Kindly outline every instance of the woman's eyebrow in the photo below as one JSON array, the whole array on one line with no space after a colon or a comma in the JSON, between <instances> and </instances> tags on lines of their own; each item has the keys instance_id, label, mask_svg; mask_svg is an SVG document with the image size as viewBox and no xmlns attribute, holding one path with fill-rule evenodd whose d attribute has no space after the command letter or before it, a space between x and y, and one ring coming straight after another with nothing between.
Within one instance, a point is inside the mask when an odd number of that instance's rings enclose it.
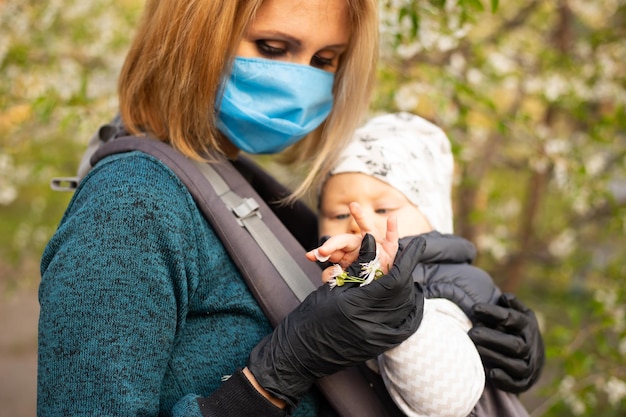
<instances>
[{"instance_id":1,"label":"woman's eyebrow","mask_svg":"<svg viewBox=\"0 0 626 417\"><path fill-rule=\"evenodd\" d=\"M261 30L253 32L255 37L276 37L282 39L291 43L298 47L299 47L303 44L300 39L290 34L283 32L279 30ZM344 49L347 47L347 43L341 43L337 44L326 45L323 49Z\"/></svg>"},{"instance_id":2,"label":"woman's eyebrow","mask_svg":"<svg viewBox=\"0 0 626 417\"><path fill-rule=\"evenodd\" d=\"M301 47L301 40L287 33L276 30L261 30L259 31L255 31L254 34L255 37L274 37L282 39Z\"/></svg>"}]
</instances>

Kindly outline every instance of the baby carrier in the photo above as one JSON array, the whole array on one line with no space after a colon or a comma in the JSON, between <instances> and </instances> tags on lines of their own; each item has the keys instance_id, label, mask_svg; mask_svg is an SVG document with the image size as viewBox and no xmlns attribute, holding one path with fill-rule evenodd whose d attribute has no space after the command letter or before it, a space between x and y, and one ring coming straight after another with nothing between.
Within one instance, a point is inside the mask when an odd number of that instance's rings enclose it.
<instances>
[{"instance_id":1,"label":"baby carrier","mask_svg":"<svg viewBox=\"0 0 626 417\"><path fill-rule=\"evenodd\" d=\"M196 203L223 243L271 324L275 326L320 284L320 271L318 265L305 259L305 248L311 249L317 245L317 220L315 215L306 205L299 201L291 205L278 204L278 200L288 195L289 190L269 175L249 158L241 157L235 162L204 163L190 160L166 143L154 139L127 135L117 117L112 123L102 126L90 141L88 148L83 157L76 177L54 178L50 186L56 190L73 191L82 179L98 161L109 155L126 152L140 151L155 157L168 166L187 187ZM389 396L380 377L363 365L345 370L317 381L316 385L340 417L393 417L402 415Z\"/></svg>"},{"instance_id":2,"label":"baby carrier","mask_svg":"<svg viewBox=\"0 0 626 417\"><path fill-rule=\"evenodd\" d=\"M252 160L241 156L234 162L206 163L194 162L163 142L145 137L128 136L117 117L109 124L103 125L91 139L82 159L76 176L56 178L51 181L51 187L56 190L73 191L92 166L108 155L133 151L140 151L158 158L172 170L188 188L196 203L223 243L271 324L275 326L318 286L321 271L318 266L305 258L305 248L309 250L317 246L317 217L304 203L298 201L291 205L276 203L289 194L289 190L269 175ZM316 384L339 417L400 417L404 416L390 397L381 378L363 364L318 380ZM528 417L527 413L515 395L493 388L488 381L482 397L470 416L493 416Z\"/></svg>"}]
</instances>

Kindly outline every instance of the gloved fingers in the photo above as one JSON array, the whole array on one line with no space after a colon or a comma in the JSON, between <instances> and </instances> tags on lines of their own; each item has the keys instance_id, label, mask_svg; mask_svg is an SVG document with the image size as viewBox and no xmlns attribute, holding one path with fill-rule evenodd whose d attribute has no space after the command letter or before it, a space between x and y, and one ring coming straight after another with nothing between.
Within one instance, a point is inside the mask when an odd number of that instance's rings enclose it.
<instances>
[{"instance_id":1,"label":"gloved fingers","mask_svg":"<svg viewBox=\"0 0 626 417\"><path fill-rule=\"evenodd\" d=\"M413 282L412 273L420 259L425 243L424 238L418 237L408 243L405 249L399 256L390 273L383 276L364 287L350 288L345 290L346 300L355 310L363 311L362 316L373 323L378 323L376 331L382 331L381 327L388 326L390 332L398 334L398 338L407 337L414 332L420 324L423 313L423 300L424 296L421 287Z\"/></svg>"},{"instance_id":2,"label":"gloved fingers","mask_svg":"<svg viewBox=\"0 0 626 417\"><path fill-rule=\"evenodd\" d=\"M359 276L361 273L363 264L367 264L375 259L377 252L377 246L376 241L373 235L368 233L363 236L357 259L346 269L349 275L355 276Z\"/></svg>"},{"instance_id":3,"label":"gloved fingers","mask_svg":"<svg viewBox=\"0 0 626 417\"><path fill-rule=\"evenodd\" d=\"M493 385L497 388L511 393L518 394L527 390L531 386L528 378L516 379L518 378L513 378L501 369L491 369L487 374L487 378L491 381Z\"/></svg>"},{"instance_id":4,"label":"gloved fingers","mask_svg":"<svg viewBox=\"0 0 626 417\"><path fill-rule=\"evenodd\" d=\"M480 326L474 326L467 333L477 347L482 347L491 351L499 351L504 357L521 358L526 358L529 352L529 346L523 338L517 335L504 333L496 329Z\"/></svg>"},{"instance_id":5,"label":"gloved fingers","mask_svg":"<svg viewBox=\"0 0 626 417\"><path fill-rule=\"evenodd\" d=\"M383 296L385 291L391 293L387 295L393 297L398 292L410 290L413 285L412 272L420 261L421 256L424 251L426 243L425 239L421 237L416 237L410 241L396 259L390 272L364 288L373 295Z\"/></svg>"},{"instance_id":6,"label":"gloved fingers","mask_svg":"<svg viewBox=\"0 0 626 417\"><path fill-rule=\"evenodd\" d=\"M531 310L525 306L514 294L510 293L503 293L498 301L498 304L507 307L509 307L526 314Z\"/></svg>"},{"instance_id":7,"label":"gloved fingers","mask_svg":"<svg viewBox=\"0 0 626 417\"><path fill-rule=\"evenodd\" d=\"M525 359L508 357L500 352L481 346L476 346L485 367L490 370L497 369L507 374L510 378L518 380L530 377L532 373Z\"/></svg>"},{"instance_id":8,"label":"gloved fingers","mask_svg":"<svg viewBox=\"0 0 626 417\"><path fill-rule=\"evenodd\" d=\"M504 329L509 333L518 333L528 325L528 319L526 315L514 309L497 305L482 303L478 303L473 308L473 312L476 320L488 327Z\"/></svg>"}]
</instances>

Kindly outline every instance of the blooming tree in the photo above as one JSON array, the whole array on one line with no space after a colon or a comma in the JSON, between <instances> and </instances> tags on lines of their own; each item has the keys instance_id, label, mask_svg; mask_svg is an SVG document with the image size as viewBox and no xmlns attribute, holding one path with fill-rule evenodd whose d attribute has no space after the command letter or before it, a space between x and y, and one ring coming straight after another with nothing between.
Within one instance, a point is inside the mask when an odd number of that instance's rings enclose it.
<instances>
[{"instance_id":1,"label":"blooming tree","mask_svg":"<svg viewBox=\"0 0 626 417\"><path fill-rule=\"evenodd\" d=\"M543 327L549 361L538 387L521 398L534 416L623 416L626 412L626 277L626 182L626 0L524 0L500 3L496 0L381 0L381 61L378 88L372 112L408 110L435 122L449 134L456 157L455 224L457 233L475 242L479 249L478 265L490 271L502 289L514 291L539 314ZM38 259L72 195L50 191L48 183L53 176L73 175L90 135L117 111L116 82L143 0L5 0L0 2L0 231L0 288L38 284Z\"/></svg>"},{"instance_id":2,"label":"blooming tree","mask_svg":"<svg viewBox=\"0 0 626 417\"><path fill-rule=\"evenodd\" d=\"M439 8L436 2L389 1L382 3L383 28L381 78L376 105L378 110L404 110L418 113L444 128L451 137L457 160L455 196L456 232L477 243L480 255L478 263L492 273L503 289L522 293L543 319L549 363L541 384L546 387L541 400L533 401L534 415L623 415L626 410L626 293L624 287L626 244L624 237L626 226L626 25L626 3L622 0L562 0L550 2L535 0L500 3L494 11L482 10L482 3L445 1Z\"/></svg>"}]
</instances>

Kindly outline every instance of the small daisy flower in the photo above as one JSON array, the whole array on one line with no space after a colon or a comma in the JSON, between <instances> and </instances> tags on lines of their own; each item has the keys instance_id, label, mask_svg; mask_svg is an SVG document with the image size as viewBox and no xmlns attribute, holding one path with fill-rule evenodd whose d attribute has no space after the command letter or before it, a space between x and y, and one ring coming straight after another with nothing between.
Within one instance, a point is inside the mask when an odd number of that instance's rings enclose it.
<instances>
[{"instance_id":1,"label":"small daisy flower","mask_svg":"<svg viewBox=\"0 0 626 417\"><path fill-rule=\"evenodd\" d=\"M364 280L361 284L361 286L369 285L373 280L378 278L383 275L380 269L380 263L378 255L377 255L371 262L361 264L362 270L361 268L360 277L364 278Z\"/></svg>"},{"instance_id":2,"label":"small daisy flower","mask_svg":"<svg viewBox=\"0 0 626 417\"><path fill-rule=\"evenodd\" d=\"M352 276L342 269L340 265L336 264L330 267L331 269L330 273L331 277L328 282L331 290L337 286L343 286L346 282L358 283L362 286L367 285L376 279L380 278L384 274L380 268L380 262L377 255L372 261L361 264L361 270L358 277Z\"/></svg>"}]
</instances>

